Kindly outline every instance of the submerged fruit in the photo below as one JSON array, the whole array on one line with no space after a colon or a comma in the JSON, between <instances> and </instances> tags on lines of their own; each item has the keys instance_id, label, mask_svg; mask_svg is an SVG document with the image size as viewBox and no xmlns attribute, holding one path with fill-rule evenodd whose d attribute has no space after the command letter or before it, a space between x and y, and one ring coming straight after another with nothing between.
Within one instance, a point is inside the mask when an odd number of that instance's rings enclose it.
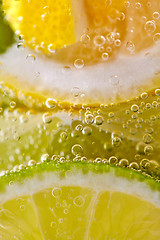
<instances>
[{"instance_id":1,"label":"submerged fruit","mask_svg":"<svg viewBox=\"0 0 160 240\"><path fill-rule=\"evenodd\" d=\"M14 40L14 34L9 25L4 18L4 13L3 15L1 4L2 6L1 0L0 3L0 54L4 53L7 49L7 48L13 44ZM1 66L1 61L0 64Z\"/></svg>"},{"instance_id":2,"label":"submerged fruit","mask_svg":"<svg viewBox=\"0 0 160 240\"><path fill-rule=\"evenodd\" d=\"M1 195L0 206L1 211L0 218L0 235L2 239L9 239L13 238L22 239L74 239L78 240L87 239L95 239L99 240L110 239L122 239L139 240L143 238L148 240L152 239L157 240L160 238L160 232L159 228L160 222L159 216L160 212L160 188L159 183L134 171L113 167L103 163L84 163L86 162L76 163L70 162L63 163L50 161L50 162L41 164L19 170L14 173L10 173L0 178Z\"/></svg>"},{"instance_id":3,"label":"submerged fruit","mask_svg":"<svg viewBox=\"0 0 160 240\"><path fill-rule=\"evenodd\" d=\"M22 35L28 45L37 51L41 51L45 53L54 53L55 49L59 49L74 43L79 40L81 35L85 32L86 24L85 16L83 17L84 13L81 9L83 5L82 1L75 1L65 0L61 1L57 0L53 1L42 1L40 2L36 0L29 1L23 0L21 1L5 0L3 1L6 11L7 9L7 17L10 21L18 35ZM73 4L73 10L71 9ZM80 17L82 18L80 21Z\"/></svg>"}]
</instances>

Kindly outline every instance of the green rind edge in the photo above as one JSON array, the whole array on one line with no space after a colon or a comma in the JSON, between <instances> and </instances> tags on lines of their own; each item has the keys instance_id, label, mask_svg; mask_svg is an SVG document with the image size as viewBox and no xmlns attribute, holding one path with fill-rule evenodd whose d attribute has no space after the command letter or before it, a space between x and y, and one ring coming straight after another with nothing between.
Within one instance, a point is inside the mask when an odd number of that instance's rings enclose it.
<instances>
[{"instance_id":1,"label":"green rind edge","mask_svg":"<svg viewBox=\"0 0 160 240\"><path fill-rule=\"evenodd\" d=\"M145 182L152 190L156 190L160 192L160 182L147 175L142 173L142 172L134 170L127 168L122 168L117 166L109 165L105 163L99 163L91 162L93 163L85 162L65 162L61 163L56 161L51 161L49 162L45 162L38 164L33 165L35 166L28 166L25 168L21 170L14 172L9 172L4 175L0 177L0 192L4 192L6 188L7 185L11 183L18 183L23 185L24 181L28 180L37 175L41 175L42 173L49 172L53 172L58 173L61 178L65 178L65 173L69 170L75 169L76 170L81 170L86 175L89 171L98 174L107 173L114 170L116 176L120 177L127 178L127 180L136 180L140 182Z\"/></svg>"}]
</instances>

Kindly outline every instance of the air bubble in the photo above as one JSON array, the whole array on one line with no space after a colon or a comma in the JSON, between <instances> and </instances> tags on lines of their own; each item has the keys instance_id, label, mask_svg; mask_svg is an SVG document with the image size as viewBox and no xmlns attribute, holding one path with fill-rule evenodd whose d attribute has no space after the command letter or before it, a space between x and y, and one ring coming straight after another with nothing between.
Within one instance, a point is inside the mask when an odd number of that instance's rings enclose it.
<instances>
[{"instance_id":1,"label":"air bubble","mask_svg":"<svg viewBox=\"0 0 160 240\"><path fill-rule=\"evenodd\" d=\"M148 134L145 134L143 137L143 139L144 143L149 144L147 143L151 143L153 139L152 135Z\"/></svg>"},{"instance_id":2,"label":"air bubble","mask_svg":"<svg viewBox=\"0 0 160 240\"><path fill-rule=\"evenodd\" d=\"M145 31L149 34L154 33L156 29L156 25L154 21L147 21L144 27Z\"/></svg>"},{"instance_id":3,"label":"air bubble","mask_svg":"<svg viewBox=\"0 0 160 240\"><path fill-rule=\"evenodd\" d=\"M122 141L121 138L117 137L113 137L115 138L112 138L112 145L115 147L119 147L120 146Z\"/></svg>"},{"instance_id":4,"label":"air bubble","mask_svg":"<svg viewBox=\"0 0 160 240\"><path fill-rule=\"evenodd\" d=\"M153 39L156 44L160 44L160 33L156 33L153 38Z\"/></svg>"},{"instance_id":5,"label":"air bubble","mask_svg":"<svg viewBox=\"0 0 160 240\"><path fill-rule=\"evenodd\" d=\"M113 156L109 158L109 164L112 164L110 165L118 163L118 161L117 157Z\"/></svg>"},{"instance_id":6,"label":"air bubble","mask_svg":"<svg viewBox=\"0 0 160 240\"><path fill-rule=\"evenodd\" d=\"M76 156L77 155L82 155L83 151L83 149L81 145L77 144L73 145L75 146L72 146L71 150L72 154Z\"/></svg>"},{"instance_id":7,"label":"air bubble","mask_svg":"<svg viewBox=\"0 0 160 240\"><path fill-rule=\"evenodd\" d=\"M51 113L44 113L43 116L43 122L46 124L48 124L52 122L53 117Z\"/></svg>"},{"instance_id":8,"label":"air bubble","mask_svg":"<svg viewBox=\"0 0 160 240\"><path fill-rule=\"evenodd\" d=\"M111 138L118 137L121 139L125 138L124 137L123 132L119 131L113 131L111 135Z\"/></svg>"},{"instance_id":9,"label":"air bubble","mask_svg":"<svg viewBox=\"0 0 160 240\"><path fill-rule=\"evenodd\" d=\"M138 105L134 104L131 106L131 111L133 112L137 112L139 109Z\"/></svg>"},{"instance_id":10,"label":"air bubble","mask_svg":"<svg viewBox=\"0 0 160 240\"><path fill-rule=\"evenodd\" d=\"M92 128L87 126L83 128L82 133L87 136L91 135L92 132Z\"/></svg>"},{"instance_id":11,"label":"air bubble","mask_svg":"<svg viewBox=\"0 0 160 240\"><path fill-rule=\"evenodd\" d=\"M53 44L49 44L48 47L48 51L51 53L55 53L55 48Z\"/></svg>"},{"instance_id":12,"label":"air bubble","mask_svg":"<svg viewBox=\"0 0 160 240\"><path fill-rule=\"evenodd\" d=\"M120 47L121 45L121 40L117 39L115 41L115 45L116 47Z\"/></svg>"},{"instance_id":13,"label":"air bubble","mask_svg":"<svg viewBox=\"0 0 160 240\"><path fill-rule=\"evenodd\" d=\"M36 161L35 160L31 160L28 162L28 166L32 166L36 165Z\"/></svg>"},{"instance_id":14,"label":"air bubble","mask_svg":"<svg viewBox=\"0 0 160 240\"><path fill-rule=\"evenodd\" d=\"M56 226L56 222L51 222L51 225L50 223L51 228L55 228Z\"/></svg>"},{"instance_id":15,"label":"air bubble","mask_svg":"<svg viewBox=\"0 0 160 240\"><path fill-rule=\"evenodd\" d=\"M12 109L16 107L16 102L12 101L10 102L10 106Z\"/></svg>"},{"instance_id":16,"label":"air bubble","mask_svg":"<svg viewBox=\"0 0 160 240\"><path fill-rule=\"evenodd\" d=\"M136 3L135 4L136 9L140 9L141 7L141 3L138 2Z\"/></svg>"},{"instance_id":17,"label":"air bubble","mask_svg":"<svg viewBox=\"0 0 160 240\"><path fill-rule=\"evenodd\" d=\"M148 93L145 92L141 94L141 98L144 99L148 98Z\"/></svg>"},{"instance_id":18,"label":"air bubble","mask_svg":"<svg viewBox=\"0 0 160 240\"><path fill-rule=\"evenodd\" d=\"M130 2L129 1L125 1L124 4L125 8L129 8L130 6Z\"/></svg>"},{"instance_id":19,"label":"air bubble","mask_svg":"<svg viewBox=\"0 0 160 240\"><path fill-rule=\"evenodd\" d=\"M76 69L82 69L84 66L84 61L81 59L77 59L74 61L74 65Z\"/></svg>"},{"instance_id":20,"label":"air bubble","mask_svg":"<svg viewBox=\"0 0 160 240\"><path fill-rule=\"evenodd\" d=\"M121 159L119 162L119 166L123 167L127 167L129 165L129 161L126 159Z\"/></svg>"},{"instance_id":21,"label":"air bubble","mask_svg":"<svg viewBox=\"0 0 160 240\"><path fill-rule=\"evenodd\" d=\"M83 126L80 124L78 124L75 128L75 130L80 131L84 130L83 129Z\"/></svg>"},{"instance_id":22,"label":"air bubble","mask_svg":"<svg viewBox=\"0 0 160 240\"><path fill-rule=\"evenodd\" d=\"M83 207L85 203L85 199L81 196L76 196L78 197L74 198L73 202L76 207Z\"/></svg>"},{"instance_id":23,"label":"air bubble","mask_svg":"<svg viewBox=\"0 0 160 240\"><path fill-rule=\"evenodd\" d=\"M111 44L113 44L115 40L114 35L114 33L110 32L112 33L108 33L106 37L107 41ZM108 47L107 48L108 50Z\"/></svg>"},{"instance_id":24,"label":"air bubble","mask_svg":"<svg viewBox=\"0 0 160 240\"><path fill-rule=\"evenodd\" d=\"M77 87L73 87L75 88L72 88L71 92L74 97L78 97L80 93L80 89Z\"/></svg>"},{"instance_id":25,"label":"air bubble","mask_svg":"<svg viewBox=\"0 0 160 240\"><path fill-rule=\"evenodd\" d=\"M154 20L155 19L159 19L160 15L160 13L158 12L154 12L153 15Z\"/></svg>"},{"instance_id":26,"label":"air bubble","mask_svg":"<svg viewBox=\"0 0 160 240\"><path fill-rule=\"evenodd\" d=\"M59 218L58 221L60 224L63 223L63 218Z\"/></svg>"},{"instance_id":27,"label":"air bubble","mask_svg":"<svg viewBox=\"0 0 160 240\"><path fill-rule=\"evenodd\" d=\"M30 63L34 63L34 62L36 59L36 57L32 54L28 54L26 58L27 62Z\"/></svg>"},{"instance_id":28,"label":"air bubble","mask_svg":"<svg viewBox=\"0 0 160 240\"><path fill-rule=\"evenodd\" d=\"M138 163L134 162L132 162L131 164L130 162L129 168L137 170L139 169L139 167Z\"/></svg>"},{"instance_id":29,"label":"air bubble","mask_svg":"<svg viewBox=\"0 0 160 240\"><path fill-rule=\"evenodd\" d=\"M102 53L102 60L104 61L108 61L109 57L109 54L107 52L103 52L105 53Z\"/></svg>"},{"instance_id":30,"label":"air bubble","mask_svg":"<svg viewBox=\"0 0 160 240\"><path fill-rule=\"evenodd\" d=\"M138 142L136 146L136 149L137 153L142 154L144 154L144 147L146 146L144 142Z\"/></svg>"},{"instance_id":31,"label":"air bubble","mask_svg":"<svg viewBox=\"0 0 160 240\"><path fill-rule=\"evenodd\" d=\"M94 37L94 41L93 39L95 45L98 46L103 46L104 45L106 40L105 40L104 36L100 35L98 35Z\"/></svg>"},{"instance_id":32,"label":"air bubble","mask_svg":"<svg viewBox=\"0 0 160 240\"><path fill-rule=\"evenodd\" d=\"M47 107L47 108L51 108L52 109L56 107L57 105L57 101L56 100L52 98L48 98L45 103Z\"/></svg>"},{"instance_id":33,"label":"air bubble","mask_svg":"<svg viewBox=\"0 0 160 240\"><path fill-rule=\"evenodd\" d=\"M147 145L146 147L145 145L144 152L146 155L147 155L152 153L153 151L153 147L149 145Z\"/></svg>"},{"instance_id":34,"label":"air bubble","mask_svg":"<svg viewBox=\"0 0 160 240\"><path fill-rule=\"evenodd\" d=\"M64 214L68 214L69 212L69 210L68 209L64 209Z\"/></svg>"},{"instance_id":35,"label":"air bubble","mask_svg":"<svg viewBox=\"0 0 160 240\"><path fill-rule=\"evenodd\" d=\"M143 169L145 169L149 167L150 163L148 159L142 159L140 163L140 167Z\"/></svg>"},{"instance_id":36,"label":"air bubble","mask_svg":"<svg viewBox=\"0 0 160 240\"><path fill-rule=\"evenodd\" d=\"M90 36L86 34L84 34L80 37L80 41L84 44L86 45L87 44L90 42Z\"/></svg>"},{"instance_id":37,"label":"air bubble","mask_svg":"<svg viewBox=\"0 0 160 240\"><path fill-rule=\"evenodd\" d=\"M156 89L155 92L156 95L159 96L160 96L160 89Z\"/></svg>"},{"instance_id":38,"label":"air bubble","mask_svg":"<svg viewBox=\"0 0 160 240\"><path fill-rule=\"evenodd\" d=\"M94 123L97 125L102 125L104 121L104 118L101 116L99 115L95 117Z\"/></svg>"},{"instance_id":39,"label":"air bubble","mask_svg":"<svg viewBox=\"0 0 160 240\"><path fill-rule=\"evenodd\" d=\"M49 154L43 154L41 157L41 162L45 162L50 160L50 158Z\"/></svg>"},{"instance_id":40,"label":"air bubble","mask_svg":"<svg viewBox=\"0 0 160 240\"><path fill-rule=\"evenodd\" d=\"M25 209L25 205L21 205L20 208L21 211L24 211Z\"/></svg>"},{"instance_id":41,"label":"air bubble","mask_svg":"<svg viewBox=\"0 0 160 240\"><path fill-rule=\"evenodd\" d=\"M133 53L135 50L135 45L132 41L128 41L126 45L126 49L131 53Z\"/></svg>"},{"instance_id":42,"label":"air bubble","mask_svg":"<svg viewBox=\"0 0 160 240\"><path fill-rule=\"evenodd\" d=\"M85 122L88 124L92 124L94 121L94 116L91 114L87 114L85 118Z\"/></svg>"},{"instance_id":43,"label":"air bubble","mask_svg":"<svg viewBox=\"0 0 160 240\"><path fill-rule=\"evenodd\" d=\"M59 198L62 194L62 189L57 187L54 187L52 190L52 196L56 198Z\"/></svg>"},{"instance_id":44,"label":"air bubble","mask_svg":"<svg viewBox=\"0 0 160 240\"><path fill-rule=\"evenodd\" d=\"M18 43L17 46L18 49L23 50L25 48L25 44L23 43Z\"/></svg>"}]
</instances>

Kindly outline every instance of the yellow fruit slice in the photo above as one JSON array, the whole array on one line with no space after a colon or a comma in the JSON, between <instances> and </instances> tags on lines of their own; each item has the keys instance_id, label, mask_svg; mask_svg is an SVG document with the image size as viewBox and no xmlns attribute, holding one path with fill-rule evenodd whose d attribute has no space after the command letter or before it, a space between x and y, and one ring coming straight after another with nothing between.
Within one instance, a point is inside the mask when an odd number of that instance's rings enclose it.
<instances>
[{"instance_id":1,"label":"yellow fruit slice","mask_svg":"<svg viewBox=\"0 0 160 240\"><path fill-rule=\"evenodd\" d=\"M53 53L55 49L59 49L65 46L75 43L76 39L80 37L82 29L84 30L85 24L83 24L84 20L82 9L82 1L74 1L74 11L72 11L71 0L65 0L61 1L59 0L49 1L51 0L44 1L30 0L32 1L23 0L19 1L9 0L4 0L4 5L7 12L7 16L11 23L18 34L22 35L28 45L32 48L38 51L40 50L46 53ZM76 11L77 7L79 10L78 14ZM81 20L81 26L79 22ZM82 20L80 18L81 15Z\"/></svg>"},{"instance_id":2,"label":"yellow fruit slice","mask_svg":"<svg viewBox=\"0 0 160 240\"><path fill-rule=\"evenodd\" d=\"M113 167L106 164L95 163L89 164L84 162L78 163L65 163L53 162L43 163L33 166L34 161L31 161L27 169L19 170L19 172L11 173L0 178L0 235L2 239L8 240L12 239L35 240L47 239L52 240L57 239L62 240L66 239L79 240L91 240L117 239L138 240L142 239L151 240L159 240L160 236L160 200L159 183L136 172L130 170Z\"/></svg>"}]
</instances>

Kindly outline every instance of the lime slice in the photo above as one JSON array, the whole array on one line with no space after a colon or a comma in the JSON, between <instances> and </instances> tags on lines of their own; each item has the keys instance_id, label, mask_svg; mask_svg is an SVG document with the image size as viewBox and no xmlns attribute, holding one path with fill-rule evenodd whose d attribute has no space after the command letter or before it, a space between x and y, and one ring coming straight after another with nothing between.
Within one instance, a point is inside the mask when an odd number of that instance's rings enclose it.
<instances>
[{"instance_id":1,"label":"lime slice","mask_svg":"<svg viewBox=\"0 0 160 240\"><path fill-rule=\"evenodd\" d=\"M159 100L160 90L156 89L150 92L145 92L135 99L130 101L113 105L81 105L71 104L64 102L57 101L52 98L47 98L43 96L21 91L17 91L2 84L0 92L1 100L1 114L0 123L1 127L0 134L0 166L1 170L10 169L19 164L26 164L29 160L33 159L38 162L42 159L56 155L60 158L65 159L74 159L79 161L84 158L92 161L97 158L102 159L106 158L113 164L117 164L127 166L131 168L140 169L156 178L160 178L159 135L159 121L160 117L159 112Z\"/></svg>"},{"instance_id":2,"label":"lime slice","mask_svg":"<svg viewBox=\"0 0 160 240\"><path fill-rule=\"evenodd\" d=\"M79 163L69 162L62 163L53 161L35 165L34 161L30 161L29 165L33 165L24 169L20 166L18 171L6 174L0 178L0 233L1 239L62 239L104 239L135 239L139 240L144 238L148 240L152 239L157 240L160 238L160 184L152 179L135 171L127 169L112 167L104 163L87 163L83 162Z\"/></svg>"}]
</instances>

